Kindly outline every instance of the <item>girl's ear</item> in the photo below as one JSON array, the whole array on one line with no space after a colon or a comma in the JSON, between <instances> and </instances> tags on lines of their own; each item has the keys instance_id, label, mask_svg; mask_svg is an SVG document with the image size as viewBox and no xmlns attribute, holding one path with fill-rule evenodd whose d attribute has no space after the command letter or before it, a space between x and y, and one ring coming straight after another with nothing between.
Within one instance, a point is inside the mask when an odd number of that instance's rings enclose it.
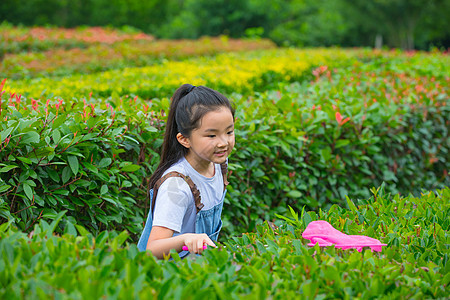
<instances>
[{"instance_id":1,"label":"girl's ear","mask_svg":"<svg viewBox=\"0 0 450 300\"><path fill-rule=\"evenodd\" d=\"M184 136L180 133L178 133L176 137L179 143L186 148L190 148L190 143L188 138Z\"/></svg>"}]
</instances>

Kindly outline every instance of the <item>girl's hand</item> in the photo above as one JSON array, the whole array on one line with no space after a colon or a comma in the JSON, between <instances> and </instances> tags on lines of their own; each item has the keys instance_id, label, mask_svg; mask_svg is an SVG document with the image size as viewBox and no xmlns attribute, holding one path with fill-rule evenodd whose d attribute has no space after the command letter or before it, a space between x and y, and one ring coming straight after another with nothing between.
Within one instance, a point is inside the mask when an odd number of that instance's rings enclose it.
<instances>
[{"instance_id":1,"label":"girl's hand","mask_svg":"<svg viewBox=\"0 0 450 300\"><path fill-rule=\"evenodd\" d=\"M204 245L208 245L213 247L217 247L216 246L208 236L209 235L203 234L185 234L184 244L188 247L189 252L199 254L203 253Z\"/></svg>"}]
</instances>

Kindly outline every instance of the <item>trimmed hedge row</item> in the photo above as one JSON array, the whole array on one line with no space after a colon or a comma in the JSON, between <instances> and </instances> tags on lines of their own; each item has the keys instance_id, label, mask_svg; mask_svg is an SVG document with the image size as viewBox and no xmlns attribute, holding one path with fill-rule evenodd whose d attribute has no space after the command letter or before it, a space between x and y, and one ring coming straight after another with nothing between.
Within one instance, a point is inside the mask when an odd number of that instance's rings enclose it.
<instances>
[{"instance_id":1,"label":"trimmed hedge row","mask_svg":"<svg viewBox=\"0 0 450 300\"><path fill-rule=\"evenodd\" d=\"M85 99L68 102L61 100L49 100L42 106L36 101L14 96L11 100L1 105L0 117L3 121L0 126L1 141L0 152L0 215L3 223L7 219L14 219L21 230L30 231L37 220L42 219L52 220L62 210L67 210L63 224L70 227L78 223L96 233L107 228L128 229L132 232L138 232L142 227L142 216L146 210L146 185L143 179L149 174L153 166L159 162L159 156L153 149L158 149L161 144L160 123L152 120L151 111L143 112L148 106L137 108L137 99L125 97L123 101L114 108L107 101L93 101L88 104Z\"/></svg>"},{"instance_id":2,"label":"trimmed hedge row","mask_svg":"<svg viewBox=\"0 0 450 300\"><path fill-rule=\"evenodd\" d=\"M237 105L237 146L230 159L231 181L224 214L225 234L244 229L254 230L257 218L270 219L274 213L285 213L288 205L328 208L332 203L340 203L346 194L354 198L368 197L369 193L365 187L388 182L391 193L418 194L421 189L438 189L449 185L448 162L450 108L448 104L448 79L437 71L435 77L424 76L419 63L413 64L400 55L389 60L382 56L369 61L331 70L325 66L312 70L313 81L288 85L279 83L280 90L271 90L251 96L230 95ZM29 231L39 218L52 220L60 210L68 210L63 222L67 226L81 224L94 233L106 228L127 229L134 234L141 232L147 211L146 180L158 162L165 115L169 102L167 98L144 101L138 97L74 99L41 101L3 93L0 114L1 123L0 182L0 213L3 222L13 217L22 230ZM274 79L286 75L284 68L273 74ZM439 66L441 61L434 59L432 55L429 62ZM262 83L262 78L251 89Z\"/></svg>"},{"instance_id":3,"label":"trimmed hedge row","mask_svg":"<svg viewBox=\"0 0 450 300\"><path fill-rule=\"evenodd\" d=\"M275 48L274 44L267 40L256 40L230 39L226 37L204 38L197 40L166 40L150 41L136 40L118 43L112 45L106 44L98 44L90 45L84 49L77 48L67 49L53 49L43 52L30 52L15 54L7 54L0 65L0 74L5 77L16 79L43 77L54 77L71 75L75 73L80 74L94 73L107 70L159 64L168 59L174 60L200 56L214 55L222 52L245 51Z\"/></svg>"},{"instance_id":4,"label":"trimmed hedge row","mask_svg":"<svg viewBox=\"0 0 450 300\"><path fill-rule=\"evenodd\" d=\"M89 97L88 96L118 99L121 96L134 94L146 99L170 97L179 86L187 82L197 85L205 85L225 93L235 93L251 94L255 91L265 90L282 83L300 81L313 78L311 71L318 66L325 65L336 67L354 63L359 55L372 55L370 51L358 50L326 49L268 49L270 50L247 51L236 53L224 53L209 57L196 57L180 61L164 60L159 64L143 67L137 67L112 70L94 74L75 74L57 78L40 78L16 80L8 80L4 90L14 93L18 93L28 97L47 99L57 97L65 99Z\"/></svg>"},{"instance_id":5,"label":"trimmed hedge row","mask_svg":"<svg viewBox=\"0 0 450 300\"><path fill-rule=\"evenodd\" d=\"M124 27L122 30L102 27L82 27L67 29L68 28L46 27L33 27L15 26L3 21L0 25L0 53L10 53L37 52L51 50L57 48L67 49L78 48L86 48L91 45L100 44L106 44L110 45L116 43L126 42L139 40L144 41L152 41L155 37L143 33L138 30Z\"/></svg>"},{"instance_id":6,"label":"trimmed hedge row","mask_svg":"<svg viewBox=\"0 0 450 300\"><path fill-rule=\"evenodd\" d=\"M66 211L60 212L50 224L42 220L34 226L31 234L26 234L9 222L0 226L0 298L17 299L28 299L55 298L59 299L138 298L204 299L210 297L225 299L249 298L266 299L314 298L325 299L347 298L400 299L447 298L450 275L448 239L450 204L450 188L424 193L420 198L386 194L382 185L377 189L373 188L371 197L367 200L354 202L347 198L349 209L333 205L327 212L297 211L291 208L291 213L282 216L271 226L266 222L259 224L256 231L219 243L218 249L208 248L202 256L195 256L180 261L175 255L173 260L156 261L154 257L138 250L134 243L128 244L128 232L103 231L96 238L81 226L67 228L62 236L53 234ZM308 247L301 235L308 223L318 219L328 221L337 229L347 234L366 235L376 238L387 244L380 253L363 250Z\"/></svg>"},{"instance_id":7,"label":"trimmed hedge row","mask_svg":"<svg viewBox=\"0 0 450 300\"><path fill-rule=\"evenodd\" d=\"M378 59L365 64L355 65L329 72L325 67L316 71L318 81L311 83L305 82L288 85L277 91L268 91L240 101L238 107L246 107L237 111L237 127L236 148L230 160L233 172L228 201L231 208L226 214L229 220L239 220L239 226L254 228L255 220L262 217L267 220L273 212L284 212L288 204L294 207L307 204L309 208L326 207L339 202L347 195L353 198L367 198L370 192L366 187L388 183L390 193L417 194L423 189L437 189L450 185L448 152L450 145L450 112L448 87L449 77L438 80L434 77L428 77L392 71L393 67L407 67L396 61L380 67Z\"/></svg>"}]
</instances>

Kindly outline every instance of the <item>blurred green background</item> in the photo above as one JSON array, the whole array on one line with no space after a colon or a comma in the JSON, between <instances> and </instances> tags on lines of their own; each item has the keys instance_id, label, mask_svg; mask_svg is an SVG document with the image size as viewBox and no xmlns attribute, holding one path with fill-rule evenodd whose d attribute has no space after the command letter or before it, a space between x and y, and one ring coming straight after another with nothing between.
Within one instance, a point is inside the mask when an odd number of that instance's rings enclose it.
<instances>
[{"instance_id":1,"label":"blurred green background","mask_svg":"<svg viewBox=\"0 0 450 300\"><path fill-rule=\"evenodd\" d=\"M153 35L158 38L173 39L185 38L194 39L203 36L227 35L232 37L269 38L281 46L311 47L322 46L365 47L382 47L427 50L435 48L442 50L450 48L450 32L449 28L450 0L268 0L264 1L256 0L94 0L1 0L0 5L0 22L7 22L16 25L74 27L85 25L90 26L110 26L132 30L137 29Z\"/></svg>"}]
</instances>

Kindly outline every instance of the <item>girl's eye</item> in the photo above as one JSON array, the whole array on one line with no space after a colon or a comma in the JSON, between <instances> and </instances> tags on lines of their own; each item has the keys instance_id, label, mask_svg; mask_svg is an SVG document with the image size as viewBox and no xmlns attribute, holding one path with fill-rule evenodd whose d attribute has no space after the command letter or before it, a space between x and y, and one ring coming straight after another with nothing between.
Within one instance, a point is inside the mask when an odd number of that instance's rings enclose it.
<instances>
[{"instance_id":1,"label":"girl's eye","mask_svg":"<svg viewBox=\"0 0 450 300\"><path fill-rule=\"evenodd\" d=\"M230 131L226 133L229 134L229 135L234 133L234 131Z\"/></svg>"},{"instance_id":2,"label":"girl's eye","mask_svg":"<svg viewBox=\"0 0 450 300\"><path fill-rule=\"evenodd\" d=\"M214 135L208 135L209 138L214 138L216 136Z\"/></svg>"}]
</instances>

